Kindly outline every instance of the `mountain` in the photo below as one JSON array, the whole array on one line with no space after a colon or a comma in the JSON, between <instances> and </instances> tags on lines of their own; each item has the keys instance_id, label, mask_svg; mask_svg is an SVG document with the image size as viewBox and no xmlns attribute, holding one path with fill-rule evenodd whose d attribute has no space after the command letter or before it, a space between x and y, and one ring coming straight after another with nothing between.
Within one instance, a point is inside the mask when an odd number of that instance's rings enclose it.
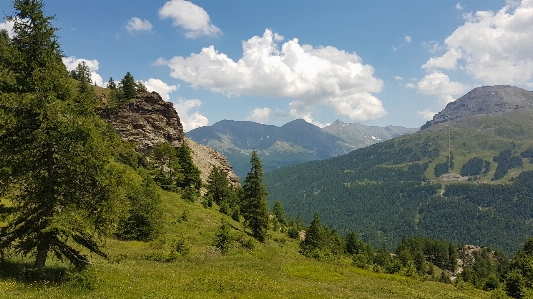
<instances>
[{"instance_id":1,"label":"mountain","mask_svg":"<svg viewBox=\"0 0 533 299\"><path fill-rule=\"evenodd\" d=\"M385 127L371 126L367 126L357 123L345 123L339 120L337 120L330 125L322 129L324 132L328 132L339 137L348 142L357 148L360 148L406 134L410 134L419 130L416 128L407 128L400 126L389 126Z\"/></svg>"},{"instance_id":2,"label":"mountain","mask_svg":"<svg viewBox=\"0 0 533 299\"><path fill-rule=\"evenodd\" d=\"M448 104L444 110L434 116L432 120L423 125L421 129L425 129L439 123L450 122L461 118L479 115L500 114L513 111L522 110L529 110L533 109L533 92L517 87L506 85L498 85L494 86L489 86L479 87L474 89L458 99Z\"/></svg>"},{"instance_id":3,"label":"mountain","mask_svg":"<svg viewBox=\"0 0 533 299\"><path fill-rule=\"evenodd\" d=\"M355 149L400 135L416 131L416 129L408 129L401 127L369 127L358 124L346 124L337 120L331 125L322 129L301 119L297 119L279 127L271 125L265 125L248 121L241 121L223 120L212 125L198 128L186 133L189 138L199 143L215 149L225 155L237 174L242 178L248 173L250 154L253 150L257 151L262 161L264 170L267 171L288 165L330 158L347 153Z\"/></svg>"},{"instance_id":4,"label":"mountain","mask_svg":"<svg viewBox=\"0 0 533 299\"><path fill-rule=\"evenodd\" d=\"M457 100L459 104L450 104L434 118L432 123L423 130L369 146L335 158L284 167L264 174L269 195L269 202L281 201L288 215L299 216L309 222L315 212L319 213L324 223L342 232L354 231L377 247L384 245L392 249L403 235L424 235L467 244L476 244L500 248L508 253L513 253L533 229L533 171L533 110L528 92L512 87L497 86L478 88ZM484 111L480 107L493 107Z\"/></svg>"}]
</instances>

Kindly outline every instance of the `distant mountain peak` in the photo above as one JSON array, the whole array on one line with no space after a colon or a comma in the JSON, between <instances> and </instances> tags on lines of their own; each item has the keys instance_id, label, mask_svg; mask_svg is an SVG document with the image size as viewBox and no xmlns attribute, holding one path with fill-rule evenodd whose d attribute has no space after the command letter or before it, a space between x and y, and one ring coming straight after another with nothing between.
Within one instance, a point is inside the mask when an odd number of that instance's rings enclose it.
<instances>
[{"instance_id":1,"label":"distant mountain peak","mask_svg":"<svg viewBox=\"0 0 533 299\"><path fill-rule=\"evenodd\" d=\"M461 97L450 103L440 112L436 114L433 118L420 128L425 129L437 124L477 115L498 114L522 109L533 110L533 92L518 87L506 85L496 85L494 86L485 86L476 88Z\"/></svg>"}]
</instances>

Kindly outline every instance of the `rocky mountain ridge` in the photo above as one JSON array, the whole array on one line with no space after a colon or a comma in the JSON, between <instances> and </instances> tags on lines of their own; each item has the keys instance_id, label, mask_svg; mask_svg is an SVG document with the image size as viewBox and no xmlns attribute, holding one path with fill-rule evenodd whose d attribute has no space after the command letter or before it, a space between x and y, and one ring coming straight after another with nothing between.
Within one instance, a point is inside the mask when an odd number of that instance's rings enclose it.
<instances>
[{"instance_id":1,"label":"rocky mountain ridge","mask_svg":"<svg viewBox=\"0 0 533 299\"><path fill-rule=\"evenodd\" d=\"M533 92L518 87L506 85L497 85L493 86L485 86L476 88L454 101L449 103L442 111L438 113L429 121L420 128L424 130L436 124L454 121L459 119L477 115L499 114L507 112L527 109L528 110L533 110Z\"/></svg>"},{"instance_id":2,"label":"rocky mountain ridge","mask_svg":"<svg viewBox=\"0 0 533 299\"><path fill-rule=\"evenodd\" d=\"M316 160L326 159L348 153L356 149L389 139L397 136L414 132L419 129L388 126L384 128L367 126L355 123L351 124L344 123L338 120L331 125L322 129L301 119L296 119L280 127L247 121L222 120L210 126L206 126L195 129L187 133L189 138L199 143L215 149L225 155L239 176L244 176L249 170L248 162L250 158L250 154L253 150L257 151L262 161L264 170L269 171L284 166Z\"/></svg>"},{"instance_id":3,"label":"rocky mountain ridge","mask_svg":"<svg viewBox=\"0 0 533 299\"><path fill-rule=\"evenodd\" d=\"M202 180L206 181L213 166L217 166L224 170L227 174L228 178L232 184L239 184L239 179L232 169L226 157L212 149L206 146L201 145L185 137L182 125L178 114L174 108L172 103L164 101L158 93L139 91L134 98L130 100L124 105L118 108L116 112L107 119L114 127L123 139L133 142L137 145L137 151L146 153L156 144L162 142L168 142L175 147L181 147L184 142L188 145L191 150L193 161L200 171Z\"/></svg>"}]
</instances>

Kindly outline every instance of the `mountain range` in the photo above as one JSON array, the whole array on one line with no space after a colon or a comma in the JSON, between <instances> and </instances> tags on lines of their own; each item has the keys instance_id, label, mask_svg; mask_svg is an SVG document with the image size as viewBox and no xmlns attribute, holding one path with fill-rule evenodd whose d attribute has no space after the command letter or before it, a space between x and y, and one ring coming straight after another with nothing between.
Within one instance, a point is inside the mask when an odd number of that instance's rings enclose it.
<instances>
[{"instance_id":1,"label":"mountain range","mask_svg":"<svg viewBox=\"0 0 533 299\"><path fill-rule=\"evenodd\" d=\"M345 123L337 120L330 125L322 129L301 119L296 119L280 127L247 121L241 121L223 120L212 125L198 128L187 133L187 137L203 145L209 146L225 155L239 177L244 178L249 169L250 154L253 150L257 151L262 161L263 169L267 171L288 165L329 158L345 154L359 148L398 136L414 132L418 129L395 126L379 127L362 125L357 123Z\"/></svg>"},{"instance_id":2,"label":"mountain range","mask_svg":"<svg viewBox=\"0 0 533 299\"><path fill-rule=\"evenodd\" d=\"M510 86L489 86L477 88L448 105L418 132L398 137L362 148L334 158L283 167L266 173L265 181L269 194L269 202L281 201L288 215L299 216L306 222L312 219L314 213L319 213L323 221L343 233L354 231L377 247L384 246L392 249L402 236L419 235L435 237L465 244L475 244L499 248L509 253L514 252L533 229L533 92Z\"/></svg>"}]
</instances>

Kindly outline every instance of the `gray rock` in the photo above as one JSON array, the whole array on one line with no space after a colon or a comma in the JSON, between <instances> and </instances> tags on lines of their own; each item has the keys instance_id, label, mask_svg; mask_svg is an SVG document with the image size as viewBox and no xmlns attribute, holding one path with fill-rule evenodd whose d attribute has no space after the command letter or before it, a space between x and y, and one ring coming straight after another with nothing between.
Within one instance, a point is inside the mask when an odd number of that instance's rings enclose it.
<instances>
[{"instance_id":1,"label":"gray rock","mask_svg":"<svg viewBox=\"0 0 533 299\"><path fill-rule=\"evenodd\" d=\"M180 119L178 114L174 108L172 103L164 101L158 93L154 92L151 93L142 91L137 93L134 99L129 100L127 104L119 108L116 113L107 119L114 127L123 139L134 142L137 146L137 151L145 153L149 152L152 147L161 142L168 142L176 148L181 147L184 142L186 142L192 153L193 162L200 171L202 180L206 181L213 166L214 165L219 167L227 173L228 178L233 185L239 185L239 177L234 173L225 156L208 147L200 145L190 140L186 139Z\"/></svg>"},{"instance_id":2,"label":"gray rock","mask_svg":"<svg viewBox=\"0 0 533 299\"><path fill-rule=\"evenodd\" d=\"M453 121L462 118L478 115L499 114L507 112L514 111L521 109L533 110L533 92L517 87L506 85L498 85L494 86L486 86L476 88L446 106L444 110L435 115L432 120L423 125L421 129L426 129L436 124Z\"/></svg>"}]
</instances>

